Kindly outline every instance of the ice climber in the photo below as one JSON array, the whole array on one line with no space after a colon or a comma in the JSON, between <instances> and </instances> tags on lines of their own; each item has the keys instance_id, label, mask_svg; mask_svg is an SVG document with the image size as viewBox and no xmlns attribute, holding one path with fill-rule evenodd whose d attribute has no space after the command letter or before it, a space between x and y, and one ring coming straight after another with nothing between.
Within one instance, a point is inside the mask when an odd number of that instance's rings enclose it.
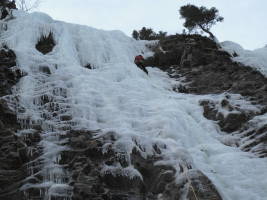
<instances>
[{"instance_id":1,"label":"ice climber","mask_svg":"<svg viewBox=\"0 0 267 200\"><path fill-rule=\"evenodd\" d=\"M134 63L147 74L148 74L148 72L144 65L144 59L142 55L139 55L135 57Z\"/></svg>"}]
</instances>

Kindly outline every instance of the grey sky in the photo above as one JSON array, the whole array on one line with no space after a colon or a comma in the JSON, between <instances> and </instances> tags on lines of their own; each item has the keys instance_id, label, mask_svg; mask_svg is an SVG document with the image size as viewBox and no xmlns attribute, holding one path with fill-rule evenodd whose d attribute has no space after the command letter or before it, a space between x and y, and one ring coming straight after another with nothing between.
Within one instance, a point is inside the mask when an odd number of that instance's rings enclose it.
<instances>
[{"instance_id":1,"label":"grey sky","mask_svg":"<svg viewBox=\"0 0 267 200\"><path fill-rule=\"evenodd\" d=\"M267 0L44 0L38 10L47 13L55 19L79 24L88 25L97 28L108 30L118 29L130 36L133 29L141 29L143 26L150 27L157 31L162 30L171 33L181 32L183 28L182 23L184 22L180 18L178 11L181 6L190 3L197 5L203 5L209 8L213 6L219 9L220 14L225 18L224 22L214 26L211 30L217 37L220 41L229 40L239 43L245 48L250 49L260 48L267 44Z\"/></svg>"}]
</instances>

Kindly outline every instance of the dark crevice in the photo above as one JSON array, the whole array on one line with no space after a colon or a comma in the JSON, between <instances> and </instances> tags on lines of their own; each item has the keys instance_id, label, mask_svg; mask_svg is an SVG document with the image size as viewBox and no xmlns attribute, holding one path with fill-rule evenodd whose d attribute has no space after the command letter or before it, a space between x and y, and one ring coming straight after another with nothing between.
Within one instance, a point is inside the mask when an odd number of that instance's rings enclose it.
<instances>
[{"instance_id":1,"label":"dark crevice","mask_svg":"<svg viewBox=\"0 0 267 200\"><path fill-rule=\"evenodd\" d=\"M54 47L56 44L53 37L53 34L50 32L48 36L42 36L36 45L36 49L40 52L44 54L46 54L52 51Z\"/></svg>"}]
</instances>

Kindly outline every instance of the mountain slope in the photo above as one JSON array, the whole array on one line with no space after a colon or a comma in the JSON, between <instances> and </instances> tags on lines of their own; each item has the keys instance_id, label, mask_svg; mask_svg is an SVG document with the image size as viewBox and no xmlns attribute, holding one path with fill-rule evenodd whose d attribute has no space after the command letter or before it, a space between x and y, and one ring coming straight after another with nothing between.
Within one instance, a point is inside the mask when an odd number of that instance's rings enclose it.
<instances>
[{"instance_id":1,"label":"mountain slope","mask_svg":"<svg viewBox=\"0 0 267 200\"><path fill-rule=\"evenodd\" d=\"M13 89L13 95L18 97L17 103L10 99L9 103L16 112L22 129L16 133L20 137L28 138L37 134L41 137L37 144L32 142L27 146L30 153L27 168L27 178L19 184L23 199L183 199L203 199L247 200L254 199L263 200L267 196L266 183L267 172L265 168L267 163L266 157L261 159L248 152L242 152L239 148L227 146L220 141L224 138L216 123L203 117L203 107L198 103L206 99L219 100L221 95L201 95L177 93L172 88L182 83L178 80L171 79L166 72L149 66L149 77L133 64L133 57L143 52L148 56L154 55L146 46L149 42L136 41L117 31L104 31L82 26L55 21L45 14L39 13L26 14L14 10L15 19L6 22L8 29L1 31L1 43L6 45L16 53L18 67L26 74ZM35 47L39 40L46 39L52 34L54 45L51 52L41 53ZM258 108L242 98L242 102L256 112ZM0 197L6 197L8 193L1 193Z\"/></svg>"}]
</instances>

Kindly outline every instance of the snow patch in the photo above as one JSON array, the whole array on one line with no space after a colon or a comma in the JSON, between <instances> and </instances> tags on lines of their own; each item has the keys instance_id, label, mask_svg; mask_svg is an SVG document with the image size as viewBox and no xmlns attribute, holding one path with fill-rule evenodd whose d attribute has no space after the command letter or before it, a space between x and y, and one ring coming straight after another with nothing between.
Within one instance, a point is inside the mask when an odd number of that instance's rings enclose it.
<instances>
[{"instance_id":1,"label":"snow patch","mask_svg":"<svg viewBox=\"0 0 267 200\"><path fill-rule=\"evenodd\" d=\"M254 67L256 69L262 73L266 76L267 76L267 48L265 47L257 49L252 51L250 50L246 50L240 45L236 43L229 41L224 41L226 42L222 42L221 45L224 50L228 52L232 55L234 55L235 52L237 55L237 57L233 57L233 60L237 62L243 63L245 65Z\"/></svg>"}]
</instances>

